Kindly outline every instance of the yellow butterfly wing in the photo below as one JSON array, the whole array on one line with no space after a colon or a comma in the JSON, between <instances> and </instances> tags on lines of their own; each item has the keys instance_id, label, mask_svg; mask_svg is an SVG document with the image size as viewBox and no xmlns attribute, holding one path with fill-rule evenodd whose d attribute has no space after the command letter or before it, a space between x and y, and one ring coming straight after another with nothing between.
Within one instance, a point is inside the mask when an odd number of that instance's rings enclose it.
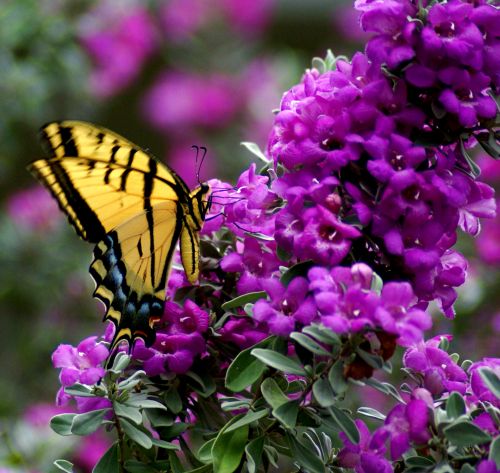
<instances>
[{"instance_id":1,"label":"yellow butterfly wing","mask_svg":"<svg viewBox=\"0 0 500 473\"><path fill-rule=\"evenodd\" d=\"M199 272L199 234L209 205L206 199L210 189L205 183L191 193L180 177L145 151L114 132L89 123L74 121L52 122L41 129L41 140L49 155L47 159L35 160L28 168L51 192L80 236L87 241L97 243L90 271L96 282L95 296L106 304L105 319L112 320L116 327L113 346L124 338L131 342L140 336L149 346L154 340L153 323L163 314L164 292L173 254L177 241L181 237L181 254L188 279L193 283L197 280Z\"/></svg>"}]
</instances>

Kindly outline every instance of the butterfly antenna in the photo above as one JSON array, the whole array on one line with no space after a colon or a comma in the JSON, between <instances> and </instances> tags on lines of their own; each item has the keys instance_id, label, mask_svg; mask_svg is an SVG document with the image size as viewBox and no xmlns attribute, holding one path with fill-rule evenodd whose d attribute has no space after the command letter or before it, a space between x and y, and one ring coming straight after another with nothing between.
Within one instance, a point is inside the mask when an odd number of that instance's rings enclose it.
<instances>
[{"instance_id":1,"label":"butterfly antenna","mask_svg":"<svg viewBox=\"0 0 500 473\"><path fill-rule=\"evenodd\" d=\"M204 146L199 147L203 152L203 154L198 167L196 176L197 178L198 184L201 185L200 174L203 163L207 154L207 148Z\"/></svg>"},{"instance_id":2,"label":"butterfly antenna","mask_svg":"<svg viewBox=\"0 0 500 473\"><path fill-rule=\"evenodd\" d=\"M199 146L195 145L193 145L192 144L191 149L193 149L196 151L195 164L197 170L196 172L196 176L198 183L200 183L199 176L198 158L199 154L199 150L200 150Z\"/></svg>"}]
</instances>

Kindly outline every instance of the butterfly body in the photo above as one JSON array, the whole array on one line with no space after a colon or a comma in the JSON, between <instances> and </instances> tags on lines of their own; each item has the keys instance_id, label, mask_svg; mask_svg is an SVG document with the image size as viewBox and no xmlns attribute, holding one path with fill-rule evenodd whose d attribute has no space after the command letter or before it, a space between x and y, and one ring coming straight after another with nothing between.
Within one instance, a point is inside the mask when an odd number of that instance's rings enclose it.
<instances>
[{"instance_id":1,"label":"butterfly body","mask_svg":"<svg viewBox=\"0 0 500 473\"><path fill-rule=\"evenodd\" d=\"M163 314L166 285L176 245L180 239L181 258L188 280L193 284L199 277L199 234L210 205L208 197L210 190L206 183L191 192L184 182L176 173L139 147L111 131L86 122L65 121L48 124L41 129L41 139L49 158L37 160L30 164L29 169L53 195L77 232L83 239L96 244L90 272L96 283L94 295L106 305L105 320L111 320L116 326L112 349L122 340L127 340L130 347L136 338L142 338L149 347L155 340L154 324Z\"/></svg>"}]
</instances>

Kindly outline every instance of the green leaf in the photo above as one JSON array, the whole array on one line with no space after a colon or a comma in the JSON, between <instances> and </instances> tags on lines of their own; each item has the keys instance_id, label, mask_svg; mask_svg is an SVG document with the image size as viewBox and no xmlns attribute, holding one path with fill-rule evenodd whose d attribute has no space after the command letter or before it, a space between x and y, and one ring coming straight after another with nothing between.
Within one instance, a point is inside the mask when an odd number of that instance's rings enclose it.
<instances>
[{"instance_id":1,"label":"green leaf","mask_svg":"<svg viewBox=\"0 0 500 473\"><path fill-rule=\"evenodd\" d=\"M466 464L463 464L460 470L460 473L476 473L476 469L469 464L468 463L464 463Z\"/></svg>"},{"instance_id":2,"label":"green leaf","mask_svg":"<svg viewBox=\"0 0 500 473\"><path fill-rule=\"evenodd\" d=\"M286 356L269 349L262 349L259 348L251 350L251 354L267 365L279 370L283 372L288 374L292 374L304 376L306 375L304 368L296 361Z\"/></svg>"},{"instance_id":3,"label":"green leaf","mask_svg":"<svg viewBox=\"0 0 500 473\"><path fill-rule=\"evenodd\" d=\"M59 459L55 461L54 460L54 465L60 470L61 470L66 473L73 473L73 463L63 459Z\"/></svg>"},{"instance_id":4,"label":"green leaf","mask_svg":"<svg viewBox=\"0 0 500 473\"><path fill-rule=\"evenodd\" d=\"M465 172L471 177L475 179L480 176L481 170L469 153L465 146L462 136L460 139L460 149L461 153L469 167L469 171L463 170Z\"/></svg>"},{"instance_id":5,"label":"green leaf","mask_svg":"<svg viewBox=\"0 0 500 473\"><path fill-rule=\"evenodd\" d=\"M200 447L198 451L197 456L200 461L204 463L210 463L213 461L212 458L212 449L215 442L216 438L212 438L206 442Z\"/></svg>"},{"instance_id":6,"label":"green leaf","mask_svg":"<svg viewBox=\"0 0 500 473\"><path fill-rule=\"evenodd\" d=\"M262 394L264 398L270 406L274 409L288 402L289 398L286 396L273 378L266 378L262 383L260 388Z\"/></svg>"},{"instance_id":7,"label":"green leaf","mask_svg":"<svg viewBox=\"0 0 500 473\"><path fill-rule=\"evenodd\" d=\"M391 395L394 398L400 403L404 403L403 399L395 387L389 383L385 382L381 382L374 378L370 378L363 381L365 384L372 387L385 394Z\"/></svg>"},{"instance_id":8,"label":"green leaf","mask_svg":"<svg viewBox=\"0 0 500 473\"><path fill-rule=\"evenodd\" d=\"M174 451L169 451L168 454L170 465L169 465L171 472L169 470L169 473L185 473L185 469L179 459L177 455Z\"/></svg>"},{"instance_id":9,"label":"green leaf","mask_svg":"<svg viewBox=\"0 0 500 473\"><path fill-rule=\"evenodd\" d=\"M358 444L360 439L359 432L353 420L343 411L335 406L330 406L328 410L335 423L345 434L350 441L355 444Z\"/></svg>"},{"instance_id":10,"label":"green leaf","mask_svg":"<svg viewBox=\"0 0 500 473\"><path fill-rule=\"evenodd\" d=\"M153 444L151 437L125 419L121 419L121 425L124 431L128 437L139 445L148 450L152 448Z\"/></svg>"},{"instance_id":11,"label":"green leaf","mask_svg":"<svg viewBox=\"0 0 500 473\"><path fill-rule=\"evenodd\" d=\"M266 437L262 436L252 440L246 445L245 449L247 464L248 473L256 473L260 466L262 462L262 457L265 439Z\"/></svg>"},{"instance_id":12,"label":"green leaf","mask_svg":"<svg viewBox=\"0 0 500 473\"><path fill-rule=\"evenodd\" d=\"M205 398L209 397L215 392L216 388L215 382L211 376L206 372L200 370L200 372L196 373L192 371L187 371L186 375L195 381L199 386L193 385L193 389L200 395Z\"/></svg>"},{"instance_id":13,"label":"green leaf","mask_svg":"<svg viewBox=\"0 0 500 473\"><path fill-rule=\"evenodd\" d=\"M248 399L229 398L225 398L225 400L221 402L221 406L222 410L227 411L237 410L242 409L248 409L250 404L250 400Z\"/></svg>"},{"instance_id":14,"label":"green leaf","mask_svg":"<svg viewBox=\"0 0 500 473\"><path fill-rule=\"evenodd\" d=\"M330 384L328 380L324 378L319 378L313 385L313 393L315 398L319 404L323 407L328 407L334 404L336 400L335 395Z\"/></svg>"},{"instance_id":15,"label":"green leaf","mask_svg":"<svg viewBox=\"0 0 500 473\"><path fill-rule=\"evenodd\" d=\"M482 379L490 391L500 400L500 379L497 374L490 369L485 367L481 367L478 371Z\"/></svg>"},{"instance_id":16,"label":"green leaf","mask_svg":"<svg viewBox=\"0 0 500 473\"><path fill-rule=\"evenodd\" d=\"M180 448L179 446L173 443L164 440L158 439L154 439L153 437L152 441L153 445L158 447L159 448L167 450L179 450Z\"/></svg>"},{"instance_id":17,"label":"green leaf","mask_svg":"<svg viewBox=\"0 0 500 473\"><path fill-rule=\"evenodd\" d=\"M254 383L263 373L266 369L266 365L251 355L251 351L256 347L268 347L275 337L269 337L256 345L240 352L233 361L226 372L225 385L227 388L234 392L238 392L243 390L248 386Z\"/></svg>"},{"instance_id":18,"label":"green leaf","mask_svg":"<svg viewBox=\"0 0 500 473\"><path fill-rule=\"evenodd\" d=\"M260 299L268 297L266 291L259 291L257 292L252 292L241 295L230 300L222 304L221 308L225 311L238 307L241 307L248 303L253 303Z\"/></svg>"},{"instance_id":19,"label":"green leaf","mask_svg":"<svg viewBox=\"0 0 500 473\"><path fill-rule=\"evenodd\" d=\"M328 374L328 380L331 386L335 393L340 394L344 393L348 388L348 382L345 378L343 373L344 365L342 361L343 360L339 360L334 363Z\"/></svg>"},{"instance_id":20,"label":"green leaf","mask_svg":"<svg viewBox=\"0 0 500 473\"><path fill-rule=\"evenodd\" d=\"M386 417L386 416L377 410L373 408L367 407L362 407L358 408L357 412L368 417L370 417L375 419L384 421Z\"/></svg>"},{"instance_id":21,"label":"green leaf","mask_svg":"<svg viewBox=\"0 0 500 473\"><path fill-rule=\"evenodd\" d=\"M459 393L455 391L456 392L452 392L446 402L446 410L447 416L451 419L455 419L466 413L466 408L465 401Z\"/></svg>"},{"instance_id":22,"label":"green leaf","mask_svg":"<svg viewBox=\"0 0 500 473\"><path fill-rule=\"evenodd\" d=\"M212 464L206 464L208 465L203 465L194 469L184 472L185 473L211 473L213 472L213 468Z\"/></svg>"},{"instance_id":23,"label":"green leaf","mask_svg":"<svg viewBox=\"0 0 500 473\"><path fill-rule=\"evenodd\" d=\"M60 435L65 436L72 434L71 430L71 426L74 418L77 414L60 414L53 417L50 421L50 426L52 430Z\"/></svg>"},{"instance_id":24,"label":"green leaf","mask_svg":"<svg viewBox=\"0 0 500 473\"><path fill-rule=\"evenodd\" d=\"M226 433L226 429L239 420L241 416L236 416L228 422L218 434L212 448L213 467L214 473L232 473L237 469L243 455L248 436L249 428L248 424L242 426L235 430Z\"/></svg>"},{"instance_id":25,"label":"green leaf","mask_svg":"<svg viewBox=\"0 0 500 473\"><path fill-rule=\"evenodd\" d=\"M117 443L115 443L106 452L95 466L92 471L92 473L119 473L120 468L118 461L118 454L119 448Z\"/></svg>"},{"instance_id":26,"label":"green leaf","mask_svg":"<svg viewBox=\"0 0 500 473\"><path fill-rule=\"evenodd\" d=\"M444 434L449 441L456 446L466 446L486 443L491 440L491 436L471 422L467 421L458 421L460 422L455 422L444 429Z\"/></svg>"},{"instance_id":27,"label":"green leaf","mask_svg":"<svg viewBox=\"0 0 500 473\"><path fill-rule=\"evenodd\" d=\"M332 357L332 354L311 338L303 333L298 332L294 332L289 336L303 347L309 351L317 355L323 356Z\"/></svg>"},{"instance_id":28,"label":"green leaf","mask_svg":"<svg viewBox=\"0 0 500 473\"><path fill-rule=\"evenodd\" d=\"M137 460L127 460L125 463L125 469L127 473L156 473L158 470L151 465L142 462Z\"/></svg>"},{"instance_id":29,"label":"green leaf","mask_svg":"<svg viewBox=\"0 0 500 473\"><path fill-rule=\"evenodd\" d=\"M124 417L130 419L136 424L140 424L143 419L142 414L138 408L127 405L122 404L116 401L113 404L113 408L116 415L120 417Z\"/></svg>"},{"instance_id":30,"label":"green leaf","mask_svg":"<svg viewBox=\"0 0 500 473\"><path fill-rule=\"evenodd\" d=\"M253 412L254 411L250 411L241 418L236 422L230 425L225 431L227 433L237 429L242 426L247 425L264 417L268 415L269 412L267 408L262 410Z\"/></svg>"},{"instance_id":31,"label":"green leaf","mask_svg":"<svg viewBox=\"0 0 500 473\"><path fill-rule=\"evenodd\" d=\"M248 150L255 156L264 163L267 164L273 160L269 159L256 143L252 142L241 142L240 144L246 148Z\"/></svg>"},{"instance_id":32,"label":"green leaf","mask_svg":"<svg viewBox=\"0 0 500 473\"><path fill-rule=\"evenodd\" d=\"M68 387L64 387L64 392L69 395L75 396L86 397L96 397L96 396L93 391L93 388L83 384L77 383L73 385Z\"/></svg>"},{"instance_id":33,"label":"green leaf","mask_svg":"<svg viewBox=\"0 0 500 473\"><path fill-rule=\"evenodd\" d=\"M147 409L146 414L151 423L155 427L171 427L174 423L174 419L172 415L166 412L162 409Z\"/></svg>"},{"instance_id":34,"label":"green leaf","mask_svg":"<svg viewBox=\"0 0 500 473\"><path fill-rule=\"evenodd\" d=\"M167 391L165 398L165 403L168 408L172 413L177 414L181 412L183 408L183 403L178 391L174 386Z\"/></svg>"},{"instance_id":35,"label":"green leaf","mask_svg":"<svg viewBox=\"0 0 500 473\"><path fill-rule=\"evenodd\" d=\"M475 135L479 143L484 150L493 158L500 161L500 144L495 136L495 131L491 129L486 138L482 133Z\"/></svg>"},{"instance_id":36,"label":"green leaf","mask_svg":"<svg viewBox=\"0 0 500 473\"><path fill-rule=\"evenodd\" d=\"M436 464L435 463L435 462L425 457L418 456L414 456L412 457L406 458L405 461L406 466L411 467L430 467Z\"/></svg>"},{"instance_id":37,"label":"green leaf","mask_svg":"<svg viewBox=\"0 0 500 473\"><path fill-rule=\"evenodd\" d=\"M124 352L119 352L115 357L112 367L110 370L116 373L120 373L129 365L131 358L131 357Z\"/></svg>"},{"instance_id":38,"label":"green leaf","mask_svg":"<svg viewBox=\"0 0 500 473\"><path fill-rule=\"evenodd\" d=\"M371 367L375 369L382 369L384 364L384 362L383 358L377 355L375 355L364 350L358 347L357 349L356 347L356 353Z\"/></svg>"},{"instance_id":39,"label":"green leaf","mask_svg":"<svg viewBox=\"0 0 500 473\"><path fill-rule=\"evenodd\" d=\"M136 385L140 383L145 376L145 371L141 370L138 370L126 379L120 382L117 386L119 390L124 390L129 391L133 389Z\"/></svg>"},{"instance_id":40,"label":"green leaf","mask_svg":"<svg viewBox=\"0 0 500 473\"><path fill-rule=\"evenodd\" d=\"M294 428L296 424L299 409L299 405L298 401L292 400L279 406L272 411L273 416L282 424L286 427L290 429Z\"/></svg>"},{"instance_id":41,"label":"green leaf","mask_svg":"<svg viewBox=\"0 0 500 473\"><path fill-rule=\"evenodd\" d=\"M371 285L371 291L375 292L378 294L380 294L384 284L382 279L377 273L373 273Z\"/></svg>"},{"instance_id":42,"label":"green leaf","mask_svg":"<svg viewBox=\"0 0 500 473\"><path fill-rule=\"evenodd\" d=\"M310 448L307 448L303 445L291 434L287 433L286 435L291 451L293 455L292 458L296 461L306 470L310 473L325 473L325 466L321 459L313 453Z\"/></svg>"},{"instance_id":43,"label":"green leaf","mask_svg":"<svg viewBox=\"0 0 500 473\"><path fill-rule=\"evenodd\" d=\"M302 329L302 332L310 336L323 343L327 344L331 346L341 346L341 341L337 334L328 328L323 326L313 324Z\"/></svg>"},{"instance_id":44,"label":"green leaf","mask_svg":"<svg viewBox=\"0 0 500 473\"><path fill-rule=\"evenodd\" d=\"M305 277L310 269L314 266L314 262L310 260L304 261L296 264L291 267L285 271L282 275L280 279L283 285L287 286L291 281L293 279L300 276Z\"/></svg>"},{"instance_id":45,"label":"green leaf","mask_svg":"<svg viewBox=\"0 0 500 473\"><path fill-rule=\"evenodd\" d=\"M71 432L76 435L84 436L94 432L100 427L103 421L105 415L109 412L109 408L86 412L82 414L77 414L73 419L71 427Z\"/></svg>"},{"instance_id":46,"label":"green leaf","mask_svg":"<svg viewBox=\"0 0 500 473\"><path fill-rule=\"evenodd\" d=\"M490 446L489 459L495 462L497 469L500 469L500 435L496 437L495 437Z\"/></svg>"},{"instance_id":47,"label":"green leaf","mask_svg":"<svg viewBox=\"0 0 500 473\"><path fill-rule=\"evenodd\" d=\"M135 399L134 397L130 397L125 403L126 405L142 409L158 409L167 410L166 406L156 400L139 398Z\"/></svg>"}]
</instances>

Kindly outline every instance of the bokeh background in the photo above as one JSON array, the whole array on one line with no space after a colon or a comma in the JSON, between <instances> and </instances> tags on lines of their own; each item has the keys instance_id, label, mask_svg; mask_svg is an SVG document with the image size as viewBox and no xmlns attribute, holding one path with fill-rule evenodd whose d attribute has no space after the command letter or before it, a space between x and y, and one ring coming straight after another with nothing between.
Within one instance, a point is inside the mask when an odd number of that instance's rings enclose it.
<instances>
[{"instance_id":1,"label":"bokeh background","mask_svg":"<svg viewBox=\"0 0 500 473\"><path fill-rule=\"evenodd\" d=\"M82 441L51 436L45 424L57 410L53 405L58 386L57 372L51 365L50 355L59 343L77 344L83 338L103 331L101 306L91 296L93 284L86 270L91 260L91 247L78 239L47 193L26 171L26 164L42 155L36 132L47 121L66 119L88 120L110 128L152 152L175 169L191 187L196 184L196 164L192 144L207 146L209 152L201 170L201 179L216 178L233 181L252 160L252 156L239 142L254 141L263 149L282 93L300 80L303 70L310 66L312 56L324 56L328 47L337 55L348 55L363 48L365 37L357 24L357 16L350 1L318 0L72 0L2 0L0 7L0 342L0 473L50 471L53 459L68 456L82 472L89 471L109 441L99 435ZM462 289L454 321L436 315L435 333L455 333L453 347L466 359L500 355L498 339L500 332L500 221L486 221L478 239L464 238L458 243L470 260L469 280ZM483 181L500 186L500 165L478 155L483 168Z\"/></svg>"}]
</instances>

